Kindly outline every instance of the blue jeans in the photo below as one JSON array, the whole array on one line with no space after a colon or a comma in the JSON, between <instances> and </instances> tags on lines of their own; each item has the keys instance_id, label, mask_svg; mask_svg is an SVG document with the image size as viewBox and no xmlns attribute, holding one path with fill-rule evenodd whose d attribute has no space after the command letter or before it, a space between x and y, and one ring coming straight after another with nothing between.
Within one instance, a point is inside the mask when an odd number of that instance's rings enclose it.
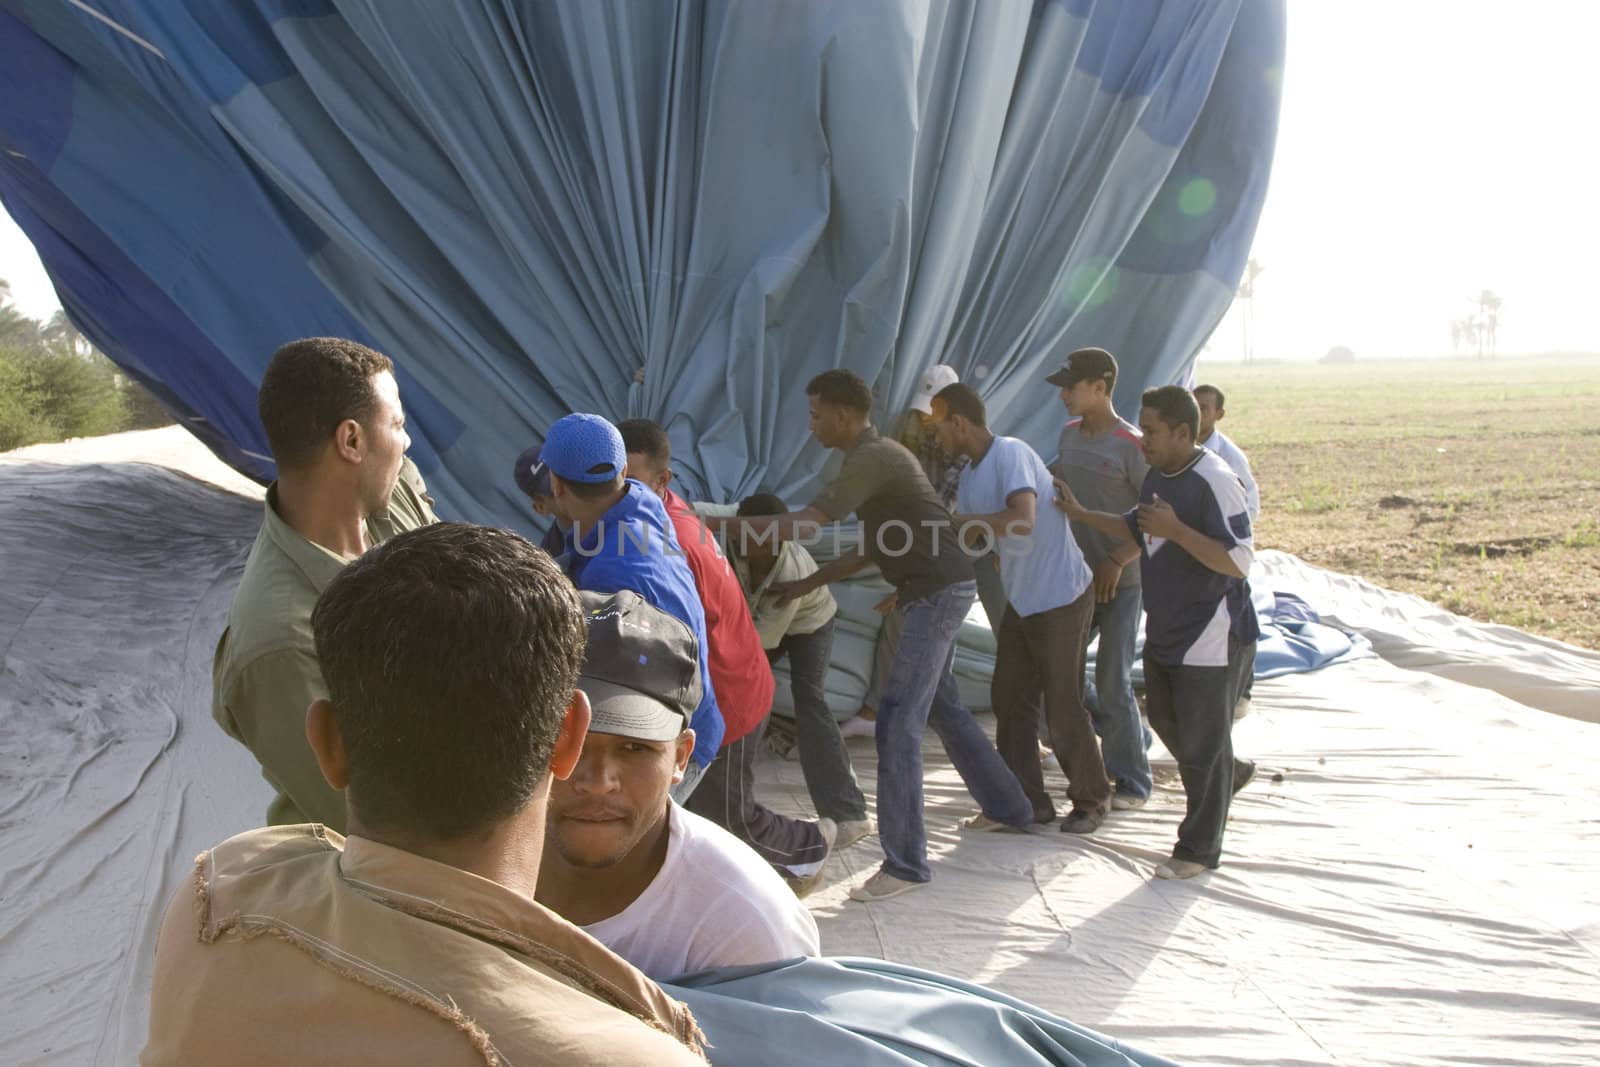
<instances>
[{"instance_id":1,"label":"blue jeans","mask_svg":"<svg viewBox=\"0 0 1600 1067\"><path fill-rule=\"evenodd\" d=\"M1142 798L1150 797L1153 782L1147 753L1152 736L1141 720L1131 683L1141 605L1141 587L1120 583L1111 602L1096 605L1089 633L1100 632L1093 680L1086 684L1085 701L1101 744L1106 773L1113 779L1117 794Z\"/></svg>"},{"instance_id":2,"label":"blue jeans","mask_svg":"<svg viewBox=\"0 0 1600 1067\"><path fill-rule=\"evenodd\" d=\"M976 583L970 580L953 584L929 596L900 606L906 618L889 677L878 707L876 742L879 763L877 807L880 842L886 855L881 869L897 878L918 883L930 880L923 815L922 739L926 725L932 725L950 759L984 814L1007 824L1023 828L1031 822L1033 809L1022 787L970 713L960 704L957 684L951 671L957 632L976 598Z\"/></svg>"}]
</instances>

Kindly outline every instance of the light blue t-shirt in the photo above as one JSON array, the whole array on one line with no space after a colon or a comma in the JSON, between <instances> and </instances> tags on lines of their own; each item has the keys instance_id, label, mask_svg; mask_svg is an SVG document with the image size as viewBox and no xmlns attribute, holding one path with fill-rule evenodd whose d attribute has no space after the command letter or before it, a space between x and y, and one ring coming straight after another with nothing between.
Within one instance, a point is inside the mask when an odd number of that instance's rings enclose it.
<instances>
[{"instance_id":1,"label":"light blue t-shirt","mask_svg":"<svg viewBox=\"0 0 1600 1067\"><path fill-rule=\"evenodd\" d=\"M1019 491L1032 491L1036 496L1036 517L1031 535L1002 537L997 544L1001 576L1009 604L1023 617L1065 606L1078 599L1090 585L1093 577L1064 513L1055 506L1051 471L1027 443L1015 438L996 436L982 459L972 462L963 473L958 490L957 511L966 515L990 514L1004 510L1011 495Z\"/></svg>"}]
</instances>

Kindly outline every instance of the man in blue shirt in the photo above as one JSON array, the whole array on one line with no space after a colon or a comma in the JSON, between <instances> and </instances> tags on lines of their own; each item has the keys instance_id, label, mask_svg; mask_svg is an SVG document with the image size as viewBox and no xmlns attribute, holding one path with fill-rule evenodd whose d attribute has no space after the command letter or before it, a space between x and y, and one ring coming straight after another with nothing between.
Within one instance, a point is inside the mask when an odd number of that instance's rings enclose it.
<instances>
[{"instance_id":1,"label":"man in blue shirt","mask_svg":"<svg viewBox=\"0 0 1600 1067\"><path fill-rule=\"evenodd\" d=\"M972 550L974 540L995 550L1007 603L998 626L991 698L996 717L996 745L1032 802L1035 822L1054 822L1056 811L1044 784L1037 741L1041 695L1051 742L1068 779L1067 797L1072 809L1060 826L1062 832L1093 833L1109 811L1112 789L1089 714L1082 701L1084 659L1095 601L1091 572L1064 516L1051 506L1039 511L1039 499L1053 497L1051 474L1035 451L1020 439L995 435L988 429L984 404L973 388L957 382L937 394L935 436L943 450L970 460L960 478L954 522Z\"/></svg>"},{"instance_id":2,"label":"man in blue shirt","mask_svg":"<svg viewBox=\"0 0 1600 1067\"><path fill-rule=\"evenodd\" d=\"M695 747L683 780L673 788L672 797L680 802L686 799L720 748L724 726L709 674L704 613L694 580L661 499L642 482L625 478L627 457L621 433L600 415L579 413L563 417L551 426L537 460L549 471L552 507L558 519L569 522L563 563L577 588L606 594L630 589L652 605L684 621L695 633L703 683L703 696L689 724L695 735Z\"/></svg>"},{"instance_id":3,"label":"man in blue shirt","mask_svg":"<svg viewBox=\"0 0 1600 1067\"><path fill-rule=\"evenodd\" d=\"M1231 741L1232 709L1252 672L1259 629L1246 576L1254 554L1246 493L1236 474L1215 454L1195 444L1200 415L1192 393L1175 385L1144 392L1139 420L1144 450L1150 464L1137 506L1122 515L1084 509L1061 480L1056 482L1057 504L1070 518L1120 541L1135 540L1140 547L1147 621L1144 661L1148 717L1153 728L1178 761L1187 804L1173 856L1153 872L1160 878L1187 878L1218 866L1230 798L1254 776L1255 764L1234 758Z\"/></svg>"}]
</instances>

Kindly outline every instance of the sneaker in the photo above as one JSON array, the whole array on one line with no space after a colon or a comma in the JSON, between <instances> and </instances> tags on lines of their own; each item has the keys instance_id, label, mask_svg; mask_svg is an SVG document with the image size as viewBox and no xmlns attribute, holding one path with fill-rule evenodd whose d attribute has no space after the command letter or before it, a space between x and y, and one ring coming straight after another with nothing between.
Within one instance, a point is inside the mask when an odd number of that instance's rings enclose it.
<instances>
[{"instance_id":1,"label":"sneaker","mask_svg":"<svg viewBox=\"0 0 1600 1067\"><path fill-rule=\"evenodd\" d=\"M837 834L833 844L832 851L836 852L847 848L875 832L875 828L870 817L857 820L848 820L837 824Z\"/></svg>"},{"instance_id":2,"label":"sneaker","mask_svg":"<svg viewBox=\"0 0 1600 1067\"><path fill-rule=\"evenodd\" d=\"M1148 798L1131 794L1115 793L1111 801L1111 809L1119 811L1136 810L1146 805Z\"/></svg>"},{"instance_id":3,"label":"sneaker","mask_svg":"<svg viewBox=\"0 0 1600 1067\"><path fill-rule=\"evenodd\" d=\"M1236 759L1234 761L1234 768L1232 794L1236 795L1252 781L1256 773L1256 766L1253 761Z\"/></svg>"},{"instance_id":4,"label":"sneaker","mask_svg":"<svg viewBox=\"0 0 1600 1067\"><path fill-rule=\"evenodd\" d=\"M838 834L838 826L835 821L824 817L817 820L817 826L826 847L823 858L816 863L815 870L806 875L789 874L784 876L785 881L798 898L803 899L816 889L821 882L827 859L832 853Z\"/></svg>"},{"instance_id":5,"label":"sneaker","mask_svg":"<svg viewBox=\"0 0 1600 1067\"><path fill-rule=\"evenodd\" d=\"M1161 879L1176 880L1189 879L1207 870L1204 864L1173 857L1156 867L1153 873L1155 877Z\"/></svg>"},{"instance_id":6,"label":"sneaker","mask_svg":"<svg viewBox=\"0 0 1600 1067\"><path fill-rule=\"evenodd\" d=\"M868 719L857 715L839 725L841 736L847 739L855 737L875 737L876 719Z\"/></svg>"},{"instance_id":7,"label":"sneaker","mask_svg":"<svg viewBox=\"0 0 1600 1067\"><path fill-rule=\"evenodd\" d=\"M1078 834L1090 834L1097 830L1103 822L1105 817L1105 811L1092 811L1075 807L1062 822L1060 826L1060 832Z\"/></svg>"},{"instance_id":8,"label":"sneaker","mask_svg":"<svg viewBox=\"0 0 1600 1067\"><path fill-rule=\"evenodd\" d=\"M959 829L964 831L985 832L1006 832L1017 833L1026 832L1022 829L992 818L981 812L962 820L959 824Z\"/></svg>"},{"instance_id":9,"label":"sneaker","mask_svg":"<svg viewBox=\"0 0 1600 1067\"><path fill-rule=\"evenodd\" d=\"M1237 721L1246 717L1250 712L1252 704L1250 696L1241 696L1236 703L1233 709L1232 716L1233 720Z\"/></svg>"},{"instance_id":10,"label":"sneaker","mask_svg":"<svg viewBox=\"0 0 1600 1067\"><path fill-rule=\"evenodd\" d=\"M880 870L865 881L849 890L849 897L854 900L867 902L885 900L923 887L927 883L904 880Z\"/></svg>"}]
</instances>

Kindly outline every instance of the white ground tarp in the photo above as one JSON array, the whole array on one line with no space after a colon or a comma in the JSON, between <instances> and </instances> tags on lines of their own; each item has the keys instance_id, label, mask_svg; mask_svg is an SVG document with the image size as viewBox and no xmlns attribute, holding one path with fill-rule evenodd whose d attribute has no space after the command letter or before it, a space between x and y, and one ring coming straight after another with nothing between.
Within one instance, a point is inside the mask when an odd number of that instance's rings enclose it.
<instances>
[{"instance_id":1,"label":"white ground tarp","mask_svg":"<svg viewBox=\"0 0 1600 1067\"><path fill-rule=\"evenodd\" d=\"M1149 868L1169 850L1183 802L1170 761L1158 750L1158 792L1149 807L1114 817L1094 838L957 834L954 823L973 807L952 771L929 747L928 817L936 880L927 890L869 907L845 901L845 888L877 863L872 838L831 860L829 884L811 899L828 953L879 956L980 981L1153 1052L1193 1064L1593 1064L1600 1034L1600 861L1595 857L1600 656L1500 628L1476 626L1417 601L1267 554L1269 579L1371 638L1383 656L1257 684L1254 713L1236 728L1238 750L1259 760L1261 775L1236 801L1222 870L1187 883L1150 882ZM143 1041L154 921L196 852L259 819L268 796L249 756L208 718L209 657L258 516L258 494L173 431L155 431L0 456L0 864L0 1059L9 1064L131 1063ZM797 764L773 763L764 770L775 807L807 809ZM857 769L871 790L872 747L853 741Z\"/></svg>"}]
</instances>

